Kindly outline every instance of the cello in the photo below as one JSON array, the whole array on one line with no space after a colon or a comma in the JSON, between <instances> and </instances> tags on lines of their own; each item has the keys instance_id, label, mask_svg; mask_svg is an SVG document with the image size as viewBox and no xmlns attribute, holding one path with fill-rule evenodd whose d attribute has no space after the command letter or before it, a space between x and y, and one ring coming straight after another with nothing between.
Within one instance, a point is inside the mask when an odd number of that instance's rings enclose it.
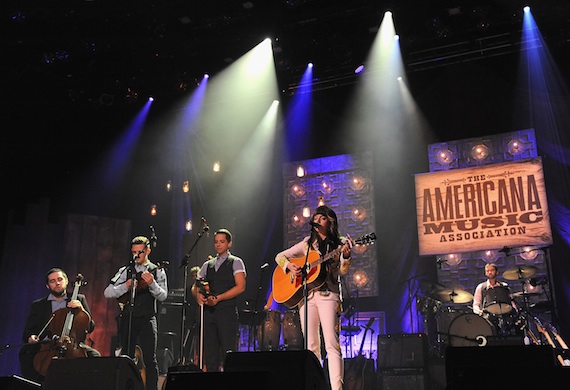
<instances>
[{"instance_id":1,"label":"cello","mask_svg":"<svg viewBox=\"0 0 570 390\"><path fill-rule=\"evenodd\" d=\"M46 376L51 361L55 358L74 358L87 357L86 349L80 344L85 340L87 332L91 319L89 314L85 311L79 308L62 308L53 313L49 323L49 329L52 335L56 335L50 342L42 344L40 349L35 356L33 361L35 370L42 376ZM74 285L74 290L70 301L77 300L77 298L80 286L86 284L81 274L78 274Z\"/></svg>"}]
</instances>

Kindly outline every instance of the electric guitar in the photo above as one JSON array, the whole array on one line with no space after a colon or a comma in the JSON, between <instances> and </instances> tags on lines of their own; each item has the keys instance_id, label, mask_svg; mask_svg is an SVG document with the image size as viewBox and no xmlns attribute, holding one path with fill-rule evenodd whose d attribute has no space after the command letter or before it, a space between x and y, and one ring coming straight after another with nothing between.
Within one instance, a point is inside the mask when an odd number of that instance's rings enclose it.
<instances>
[{"instance_id":1,"label":"electric guitar","mask_svg":"<svg viewBox=\"0 0 570 390\"><path fill-rule=\"evenodd\" d=\"M284 304L287 308L294 308L303 298L303 275L296 277L290 272L285 273L281 267L277 267L274 271L272 280L273 288L273 298L276 302ZM340 254L342 247L338 248L322 256L316 251L310 250L307 257L292 258L288 260L302 268L305 266L305 260L307 260L306 278L307 288L309 292L319 288L326 282L326 271L322 264ZM367 245L372 243L376 238L375 233L370 233L352 241L353 245Z\"/></svg>"}]
</instances>

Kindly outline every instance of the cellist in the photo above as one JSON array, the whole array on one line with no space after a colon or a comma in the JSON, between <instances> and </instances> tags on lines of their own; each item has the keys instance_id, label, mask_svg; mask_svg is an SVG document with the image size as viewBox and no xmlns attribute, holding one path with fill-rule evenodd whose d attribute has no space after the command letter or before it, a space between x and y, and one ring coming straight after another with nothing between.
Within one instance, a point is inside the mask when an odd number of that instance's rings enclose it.
<instances>
[{"instance_id":1,"label":"cellist","mask_svg":"<svg viewBox=\"0 0 570 390\"><path fill-rule=\"evenodd\" d=\"M31 309L27 318L23 334L23 342L32 344L26 346L21 349L19 357L21 370L24 377L37 382L42 382L44 378L38 373L34 367L34 358L36 354L40 349L40 341L52 339L52 337L57 335L52 334L53 314L60 309L66 308L76 308L81 310L89 315L89 324L86 330L88 334L93 331L95 325L91 317L86 299L83 294L78 294L77 300L70 300L71 298L67 293L67 289L69 281L66 272L59 268L52 268L46 274L46 288L50 291L49 295L34 301L31 305ZM87 357L98 357L102 355L95 349L81 342L81 346L86 350Z\"/></svg>"}]
</instances>

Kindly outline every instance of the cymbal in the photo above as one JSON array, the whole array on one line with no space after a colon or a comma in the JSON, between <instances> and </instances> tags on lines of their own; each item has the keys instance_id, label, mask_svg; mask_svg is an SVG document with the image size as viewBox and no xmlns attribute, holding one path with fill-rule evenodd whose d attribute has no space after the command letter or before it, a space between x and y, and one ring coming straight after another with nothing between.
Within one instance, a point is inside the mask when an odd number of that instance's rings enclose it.
<instances>
[{"instance_id":1,"label":"cymbal","mask_svg":"<svg viewBox=\"0 0 570 390\"><path fill-rule=\"evenodd\" d=\"M528 266L523 265L507 270L503 273L503 277L508 280L514 280L527 279L532 277L537 271L537 267L533 266Z\"/></svg>"},{"instance_id":2,"label":"cymbal","mask_svg":"<svg viewBox=\"0 0 570 390\"><path fill-rule=\"evenodd\" d=\"M542 294L542 292L527 292L521 291L523 292L518 292L513 294L513 297L530 296L537 296Z\"/></svg>"},{"instance_id":3,"label":"cymbal","mask_svg":"<svg viewBox=\"0 0 570 390\"><path fill-rule=\"evenodd\" d=\"M445 289L445 286L439 283L427 280L418 280L418 281L420 288L428 294L431 294L438 291Z\"/></svg>"},{"instance_id":4,"label":"cymbal","mask_svg":"<svg viewBox=\"0 0 570 390\"><path fill-rule=\"evenodd\" d=\"M467 291L460 289L444 289L437 293L441 301L445 303L449 302L454 303L466 303L472 301L473 295Z\"/></svg>"}]
</instances>

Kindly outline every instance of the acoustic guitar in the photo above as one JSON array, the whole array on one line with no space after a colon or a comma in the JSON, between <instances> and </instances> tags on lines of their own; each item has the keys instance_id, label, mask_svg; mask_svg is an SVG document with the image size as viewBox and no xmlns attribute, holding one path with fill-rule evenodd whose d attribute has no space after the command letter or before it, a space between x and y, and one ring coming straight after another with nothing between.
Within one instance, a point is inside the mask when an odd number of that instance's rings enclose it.
<instances>
[{"instance_id":1,"label":"acoustic guitar","mask_svg":"<svg viewBox=\"0 0 570 390\"><path fill-rule=\"evenodd\" d=\"M360 390L364 389L365 371L368 361L362 353L364 344L366 337L367 332L371 329L371 326L375 319L374 317L371 317L365 327L365 331L363 336L359 350L358 355L351 360L345 376L346 378L346 390Z\"/></svg>"},{"instance_id":2,"label":"acoustic guitar","mask_svg":"<svg viewBox=\"0 0 570 390\"><path fill-rule=\"evenodd\" d=\"M289 272L285 273L281 267L277 267L274 271L272 279L273 289L273 298L276 302L284 304L287 308L294 308L303 298L303 276L295 276ZM305 266L305 261L307 260L306 276L307 290L310 292L322 286L326 280L326 269L322 264L340 254L342 247L340 247L322 256L316 251L310 250L307 257L292 258L288 260L302 268ZM375 233L370 233L352 241L353 245L367 245L373 243L376 239Z\"/></svg>"},{"instance_id":3,"label":"acoustic guitar","mask_svg":"<svg viewBox=\"0 0 570 390\"><path fill-rule=\"evenodd\" d=\"M141 348L139 345L135 345L135 356L133 360L134 361L135 365L139 371L144 385L146 386L146 367L144 363L143 357L143 353Z\"/></svg>"}]
</instances>

